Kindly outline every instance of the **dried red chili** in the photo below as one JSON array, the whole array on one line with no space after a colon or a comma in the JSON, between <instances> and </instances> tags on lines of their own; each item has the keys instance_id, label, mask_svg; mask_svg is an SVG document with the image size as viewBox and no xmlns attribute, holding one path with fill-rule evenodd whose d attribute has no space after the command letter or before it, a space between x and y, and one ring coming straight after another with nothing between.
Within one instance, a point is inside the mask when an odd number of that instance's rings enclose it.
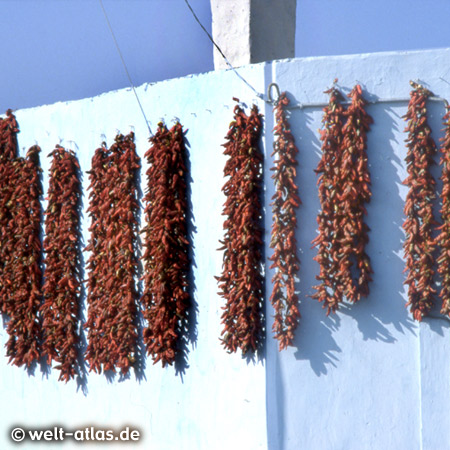
<instances>
[{"instance_id":1,"label":"dried red chili","mask_svg":"<svg viewBox=\"0 0 450 450\"><path fill-rule=\"evenodd\" d=\"M331 311L336 312L343 297L345 287L341 285L338 275L340 271L340 238L338 234L340 221L344 212L339 210L339 202L337 196L340 183L339 168L341 164L342 124L344 112L341 102L341 94L334 87L324 92L330 95L329 104L325 107L322 121L323 129L319 131L322 142L322 156L315 173L320 174L318 179L319 191L319 197L321 208L317 218L319 235L312 241L313 246L318 246L318 253L314 258L319 264L320 272L316 279L321 283L313 288L317 291L312 297L325 304L322 306L327 308L327 316Z\"/></svg>"},{"instance_id":2,"label":"dried red chili","mask_svg":"<svg viewBox=\"0 0 450 450\"><path fill-rule=\"evenodd\" d=\"M407 277L405 282L408 286L408 301L406 306L409 306L414 318L419 321L428 314L434 303L434 295L436 291L433 287L434 263L433 251L435 250L435 242L432 236L433 226L437 223L433 217L432 201L435 197L435 181L430 172L430 168L433 163L433 156L436 151L436 146L431 136L431 130L427 122L426 107L427 98L433 93L417 83L411 82L413 89L405 118L409 122L405 130L408 134L407 143L407 155L405 159L407 165L408 177L402 182L409 187L404 210L406 217L403 226L406 233L406 238L403 246L406 262Z\"/></svg>"},{"instance_id":3,"label":"dried red chili","mask_svg":"<svg viewBox=\"0 0 450 450\"><path fill-rule=\"evenodd\" d=\"M12 227L13 214L13 210L15 206L13 197L15 189L16 179L20 173L16 171L13 162L18 157L17 133L20 131L15 117L9 109L5 118L0 118L0 224L0 308L3 312L3 301L9 297L9 284L6 270L14 252L14 239L11 238L10 227Z\"/></svg>"},{"instance_id":4,"label":"dried red chili","mask_svg":"<svg viewBox=\"0 0 450 450\"><path fill-rule=\"evenodd\" d=\"M439 255L437 259L438 269L441 279L441 289L439 295L442 302L441 313L445 315L450 315L450 107L447 105L446 112L443 118L444 126L444 135L441 141L441 158L440 163L442 166L442 194L441 192L442 204L441 213L442 225L439 227L440 233L435 241L439 247Z\"/></svg>"},{"instance_id":5,"label":"dried red chili","mask_svg":"<svg viewBox=\"0 0 450 450\"><path fill-rule=\"evenodd\" d=\"M261 225L262 212L259 198L262 175L262 162L263 158L258 146L261 130L262 115L258 111L257 107L253 106L248 117L238 104L234 109L234 119L231 123L226 138L224 154L228 156L223 175L229 177L222 189L226 196L223 214L226 218L223 226L225 233L220 250L224 250L222 275L217 278L221 295L227 302L223 308L222 321L224 328L222 332L222 343L228 352L236 352L240 347L242 354L259 349L263 336L263 314L262 310L263 292L263 283L261 259L262 234Z\"/></svg>"},{"instance_id":6,"label":"dried red chili","mask_svg":"<svg viewBox=\"0 0 450 450\"><path fill-rule=\"evenodd\" d=\"M43 286L44 303L41 307L41 314L43 318L43 354L47 356L47 361L50 365L53 359L59 364L54 368L60 370L59 380L68 381L79 373L78 352L80 339L78 331L81 276L79 269L81 263L79 202L81 197L81 183L79 173L80 167L75 153L58 145L49 156L53 158L50 170L48 197L48 204L45 214L45 232L46 236L44 240L45 264L45 282Z\"/></svg>"},{"instance_id":7,"label":"dried red chili","mask_svg":"<svg viewBox=\"0 0 450 450\"><path fill-rule=\"evenodd\" d=\"M368 233L370 230L363 218L367 213L365 206L370 201L372 193L370 189L371 181L368 168L367 145L367 134L373 121L365 110L366 103L363 98L360 85L356 85L348 95L352 102L345 113L346 122L342 129L343 137L340 173L341 181L341 191L337 198L346 212L341 223L341 244L344 254L342 268L340 275L342 284L346 287L344 292L347 299L352 302L356 302L369 295L369 284L372 279L371 275L373 272L369 257L366 252L366 246L369 241Z\"/></svg>"},{"instance_id":8,"label":"dried red chili","mask_svg":"<svg viewBox=\"0 0 450 450\"><path fill-rule=\"evenodd\" d=\"M86 250L91 252L88 262L88 318L85 326L88 330L88 344L86 355L91 370L97 372L120 369L122 374L126 374L134 363L137 341L137 296L135 284L137 265L136 251L138 227L137 215L139 208L137 197L137 177L136 172L140 167L140 160L136 153L134 141L134 133L124 136L119 134L110 149L103 147L96 150L89 175L90 181L90 204L88 210L92 223L90 227L91 237Z\"/></svg>"},{"instance_id":9,"label":"dried red chili","mask_svg":"<svg viewBox=\"0 0 450 450\"><path fill-rule=\"evenodd\" d=\"M2 238L2 256L5 257L2 273L2 286L0 295L2 299L2 312L8 315L7 331L10 337L6 345L9 361L18 366L25 365L29 367L33 362L38 360L40 347L40 325L38 315L39 308L41 301L41 290L42 276L40 264L42 251L40 238L41 224L41 213L40 196L42 192L40 178L39 155L40 149L37 145L28 150L26 158L15 158L8 167L9 174L8 185L9 192L6 196L2 195L0 209L3 213L7 208L8 214L2 216L0 227L0 234Z\"/></svg>"},{"instance_id":10,"label":"dried red chili","mask_svg":"<svg viewBox=\"0 0 450 450\"><path fill-rule=\"evenodd\" d=\"M366 150L367 144L366 134L373 120L365 111L361 88L358 84L350 93L351 103L346 112L340 103L341 97L335 87L325 92L330 94L329 104L324 110L323 124L325 129L321 130L322 150L322 158L316 171L320 175L318 180L321 211L318 216L319 234L313 241L313 245L319 247L318 255L314 259L320 264L320 274L316 277L321 283L313 288L317 291L312 297L324 302L328 314L337 310L344 297L351 302L355 302L368 295L372 270L369 257L364 249L369 240L368 235L369 228L363 220L366 213L365 203L370 202L371 192Z\"/></svg>"},{"instance_id":11,"label":"dried red chili","mask_svg":"<svg viewBox=\"0 0 450 450\"><path fill-rule=\"evenodd\" d=\"M300 317L298 306L298 297L295 292L295 278L299 270L299 260L297 256L297 242L295 236L297 225L296 210L301 203L298 193L298 188L295 183L297 162L296 157L298 150L287 119L285 110L289 102L286 93L282 93L279 98L275 107L275 115L276 125L274 130L276 138L272 155L277 157L272 170L275 172L272 177L275 181L275 193L271 202L273 219L270 247L274 249L273 253L269 260L273 262L270 268L275 268L275 273L272 279L273 287L270 299L275 310L273 329L276 338L279 342L280 351L293 343L295 329L297 328Z\"/></svg>"},{"instance_id":12,"label":"dried red chili","mask_svg":"<svg viewBox=\"0 0 450 450\"><path fill-rule=\"evenodd\" d=\"M157 132L150 140L152 145L145 155L149 164L147 172L147 192L144 200L147 225L143 230L145 251L143 256L145 288L141 300L143 307L143 315L149 324L142 333L147 353L152 356L154 363L161 361L163 366L170 365L175 361L179 343L186 323L190 299L187 276L189 267L187 225L186 167L185 163L186 153L182 126L179 122L169 130L163 123L159 123Z\"/></svg>"},{"instance_id":13,"label":"dried red chili","mask_svg":"<svg viewBox=\"0 0 450 450\"><path fill-rule=\"evenodd\" d=\"M17 134L19 131L18 123L11 109L6 110L6 118L0 118L0 161L8 160L12 160L18 156Z\"/></svg>"}]
</instances>

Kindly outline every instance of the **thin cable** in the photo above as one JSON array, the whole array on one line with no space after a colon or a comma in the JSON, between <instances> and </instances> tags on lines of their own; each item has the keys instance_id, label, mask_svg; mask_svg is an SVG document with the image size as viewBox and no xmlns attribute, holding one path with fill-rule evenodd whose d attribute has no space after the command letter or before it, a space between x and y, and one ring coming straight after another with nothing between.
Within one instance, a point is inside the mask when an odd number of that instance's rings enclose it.
<instances>
[{"instance_id":1,"label":"thin cable","mask_svg":"<svg viewBox=\"0 0 450 450\"><path fill-rule=\"evenodd\" d=\"M188 0L184 0L187 6L191 12L194 18L206 34L215 47L223 58L230 69L252 90L257 96L259 98L264 99L263 95L256 90L250 83L246 81L232 65L226 57L220 48L216 43L210 34L200 21L193 9L189 3Z\"/></svg>"},{"instance_id":2,"label":"thin cable","mask_svg":"<svg viewBox=\"0 0 450 450\"><path fill-rule=\"evenodd\" d=\"M136 91L135 87L133 83L126 64L114 33L110 22L102 1L103 0L99 0L100 5L102 9L111 34L117 50L123 65L130 84L134 93L147 126L151 137L153 134L148 121L141 103Z\"/></svg>"},{"instance_id":3,"label":"thin cable","mask_svg":"<svg viewBox=\"0 0 450 450\"><path fill-rule=\"evenodd\" d=\"M408 103L410 100L410 98L377 98L372 100L366 100L367 104L392 103ZM294 109L317 108L324 107L330 104L326 102L317 102L315 103L300 103L289 105L288 104L287 109ZM438 102L443 102L447 107L448 103L447 100L443 98L434 96L431 96L426 100ZM348 105L352 102L345 100L340 102L343 105ZM275 99L271 102L276 101Z\"/></svg>"}]
</instances>

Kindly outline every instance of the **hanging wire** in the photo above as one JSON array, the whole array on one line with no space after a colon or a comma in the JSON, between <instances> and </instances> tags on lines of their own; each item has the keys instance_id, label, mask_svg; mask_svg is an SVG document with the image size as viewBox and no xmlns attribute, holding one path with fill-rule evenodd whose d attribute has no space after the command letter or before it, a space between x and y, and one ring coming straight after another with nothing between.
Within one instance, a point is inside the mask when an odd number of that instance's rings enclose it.
<instances>
[{"instance_id":1,"label":"hanging wire","mask_svg":"<svg viewBox=\"0 0 450 450\"><path fill-rule=\"evenodd\" d=\"M395 98L375 98L371 100L366 100L366 104L391 103L408 103L410 100L410 98L393 97ZM296 109L313 108L317 108L324 107L329 105L329 103L324 101L325 102L315 102L303 103L291 104L287 106L287 109ZM267 92L268 98L268 102L275 104L278 100L280 94L280 90L277 84L273 82L269 84ZM448 107L448 103L446 99L438 96L431 96L427 98L428 101L437 102L443 102L446 107ZM351 101L345 100L340 103L346 105L351 104ZM277 94L277 98L273 97L272 92L274 89Z\"/></svg>"},{"instance_id":2,"label":"hanging wire","mask_svg":"<svg viewBox=\"0 0 450 450\"><path fill-rule=\"evenodd\" d=\"M106 11L103 4L102 0L99 0L99 2L106 20L109 29L111 34L117 50L123 65L131 87L133 91L141 111L149 131L151 137L153 134L148 121L141 103L130 75L128 69L121 51L117 40L115 34L113 30Z\"/></svg>"},{"instance_id":3,"label":"hanging wire","mask_svg":"<svg viewBox=\"0 0 450 450\"><path fill-rule=\"evenodd\" d=\"M211 35L203 25L200 21L198 17L191 6L188 0L184 0L187 6L191 12L194 18L213 44L223 58L230 69L255 93L258 98L264 99L264 96L255 89L246 79L242 77L239 73L228 60L223 52L214 40Z\"/></svg>"}]
</instances>

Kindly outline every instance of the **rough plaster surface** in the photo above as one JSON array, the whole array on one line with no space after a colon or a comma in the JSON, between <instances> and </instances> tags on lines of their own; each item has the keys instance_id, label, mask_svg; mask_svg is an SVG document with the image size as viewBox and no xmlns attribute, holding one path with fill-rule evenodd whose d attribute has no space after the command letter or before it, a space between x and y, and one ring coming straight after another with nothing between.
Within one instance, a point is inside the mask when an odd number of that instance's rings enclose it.
<instances>
[{"instance_id":1,"label":"rough plaster surface","mask_svg":"<svg viewBox=\"0 0 450 450\"><path fill-rule=\"evenodd\" d=\"M247 64L295 57L296 0L211 0L211 5L213 21L212 26L213 38L233 66L237 67ZM214 69L226 69L228 66L220 53L214 48Z\"/></svg>"},{"instance_id":2,"label":"rough plaster surface","mask_svg":"<svg viewBox=\"0 0 450 450\"><path fill-rule=\"evenodd\" d=\"M315 172L320 156L320 142L317 130L321 127L322 107L292 108L290 120L299 150L298 184L303 205L299 208L297 237L301 250L300 291L302 319L294 347L282 353L277 352L276 343L268 338L267 357L267 407L269 448L278 450L311 449L377 449L427 450L448 448L450 440L450 415L447 410L450 399L450 323L444 319L426 319L420 324L413 321L405 306L406 294L402 243L405 237L401 227L404 220L403 207L407 189L401 184L407 175L405 161L405 123L402 117L406 112L411 80L421 80L437 95L450 100L450 83L446 76L450 49L418 52L386 53L280 61L266 66L266 84L275 81L294 103L306 104L327 101L327 96L323 92L337 76L339 88L347 94L357 82L361 83L369 99L405 99L401 101L373 104L367 107L374 120L368 139L368 155L372 181L373 198L368 207L367 222L371 229L368 250L375 271L370 297L355 305L347 305L337 314L327 317L320 304L310 298L319 266L312 259L316 252L309 243L316 235L316 215L319 208ZM436 143L442 135L443 102L435 102L428 105L430 121ZM266 172L267 197L272 193L270 174ZM266 130L274 126L266 109ZM265 146L271 148L271 135L267 133ZM437 164L433 169L436 179L441 173ZM266 226L270 227L270 215L266 213Z\"/></svg>"},{"instance_id":3,"label":"rough plaster surface","mask_svg":"<svg viewBox=\"0 0 450 450\"><path fill-rule=\"evenodd\" d=\"M298 212L298 234L301 264L299 285L301 321L294 347L280 353L270 331L273 312L269 304L271 271L267 268L267 344L264 360L252 362L225 353L219 342L221 305L214 276L221 272L222 254L216 251L222 232L223 143L234 108L233 95L250 106L255 101L265 115L265 131L262 139L266 170L271 166L273 107L260 101L231 71L221 71L138 87L138 94L154 130L161 117L169 124L177 116L188 130L192 218L194 297L198 310L183 376L174 368L162 369L146 360L143 376L122 381L89 374L85 395L73 381L66 385L57 381L58 374L43 375L38 365L33 376L3 361L0 365L0 393L2 401L0 449L18 448L8 439L8 430L15 425L47 427L56 423L69 428L91 425L120 427L127 424L139 428L144 436L140 443L128 448L187 449L354 450L445 450L450 442L450 323L442 319L426 319L420 324L413 322L406 308L403 266L403 207L406 191L401 181L406 177L404 120L411 79L421 79L437 95L450 99L450 85L447 77L450 49L298 59L242 67L241 74L262 94L275 81L294 103L303 103L305 108L292 108L290 120L299 151L298 185L303 203ZM361 83L368 99L398 99L392 102L372 104L367 108L375 121L369 134L369 156L373 193L367 218L371 230L369 250L375 272L370 297L355 305L345 305L338 314L327 317L321 305L309 298L318 269L310 243L316 234L316 215L319 208L315 170L320 157L321 106L309 107L305 104L327 101L324 91L337 76L343 93L349 92L356 82ZM142 157L148 146L148 132L131 90L120 90L89 99L16 111L20 127L19 144L22 152L37 141L43 147L44 189L48 188L49 153L57 143L76 149L84 172L89 169L94 149L105 139L110 145L118 129L124 134L134 127L138 152ZM265 171L265 193L266 255L271 254L268 247L271 216L269 204L273 190L270 170ZM429 103L430 121L436 141L442 136L443 103ZM83 217L85 243L88 238L88 216ZM87 208L87 174L84 179L84 201ZM80 448L77 444L65 443L63 448ZM142 169L142 189L145 182L145 163ZM8 337L3 329L1 339L4 345ZM434 172L437 179L441 170L436 164Z\"/></svg>"},{"instance_id":4,"label":"rough plaster surface","mask_svg":"<svg viewBox=\"0 0 450 450\"><path fill-rule=\"evenodd\" d=\"M214 40L231 64L236 67L251 63L250 34L250 0L211 0L212 20L212 34ZM227 69L228 66L220 53L214 47L214 65L215 69Z\"/></svg>"},{"instance_id":5,"label":"rough plaster surface","mask_svg":"<svg viewBox=\"0 0 450 450\"><path fill-rule=\"evenodd\" d=\"M171 367L163 369L146 358L144 374L131 373L130 379L108 381L104 376L91 373L88 377L85 396L75 381L64 384L57 381L58 374L55 370L47 377L38 365L32 376L22 369L8 365L6 357L0 356L0 397L2 401L0 449L18 448L9 438L8 433L12 426L45 427L56 424L72 429L93 425L104 428L128 425L139 428L145 437L137 444L112 446L112 448L135 448L164 450L183 449L208 449L253 448L266 449L265 418L265 361L248 361L235 354L227 355L220 343L222 303L214 276L221 273L222 254L216 250L223 235L223 168L225 161L222 145L231 120L235 103L231 98L235 95L252 102L246 86L231 72L221 72L141 86L137 91L153 130L162 117L169 126L177 116L187 131L191 181L189 185L192 208L191 232L193 245L191 258L193 267L194 299L197 310L191 332L191 342L188 347L187 367ZM47 156L58 143L76 150L83 172L89 170L93 153L103 140L111 145L118 130L124 134L134 129L138 154L142 157L148 148L148 131L132 91L127 89L84 100L50 105L16 112L21 131L18 137L21 154L37 141L43 150L41 161L44 172L44 198L48 188L48 172L51 161ZM242 73L260 90L264 89L261 67L247 67ZM69 441L62 447L55 443L51 448L98 448L89 443L75 444ZM83 212L83 241L88 242L89 216ZM83 179L84 211L88 206L88 174ZM6 331L0 327L2 353L7 339ZM143 191L146 184L144 163L141 173ZM21 448L31 448L29 442ZM43 448L36 444L33 448Z\"/></svg>"}]
</instances>

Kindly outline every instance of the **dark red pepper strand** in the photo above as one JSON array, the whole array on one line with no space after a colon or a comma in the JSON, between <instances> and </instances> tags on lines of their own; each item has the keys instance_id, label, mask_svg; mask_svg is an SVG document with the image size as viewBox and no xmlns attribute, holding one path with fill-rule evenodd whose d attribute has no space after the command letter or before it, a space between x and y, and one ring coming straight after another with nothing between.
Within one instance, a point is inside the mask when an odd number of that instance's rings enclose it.
<instances>
[{"instance_id":1,"label":"dark red pepper strand","mask_svg":"<svg viewBox=\"0 0 450 450\"><path fill-rule=\"evenodd\" d=\"M450 315L450 107L447 105L447 111L443 118L444 126L444 135L441 141L441 158L440 163L442 166L442 191L441 196L442 202L441 215L442 225L439 227L440 233L436 240L436 242L439 247L439 255L437 259L438 269L441 280L441 289L439 295L442 303L441 308L441 313L445 315Z\"/></svg>"},{"instance_id":2,"label":"dark red pepper strand","mask_svg":"<svg viewBox=\"0 0 450 450\"><path fill-rule=\"evenodd\" d=\"M184 141L184 134L181 124L177 123L169 130L163 123L159 123L157 132L150 140L152 145L145 155L149 165L147 172L147 192L144 200L147 225L143 230L145 251L143 257L145 272L144 276L145 288L141 300L143 307L143 315L149 324L142 333L147 353L152 356L154 363L161 361L163 367L174 363L178 349L178 344L186 324L190 299L187 276L189 267L187 225L186 168L185 164L186 152Z\"/></svg>"},{"instance_id":3,"label":"dark red pepper strand","mask_svg":"<svg viewBox=\"0 0 450 450\"><path fill-rule=\"evenodd\" d=\"M322 156L317 168L319 191L319 197L321 208L317 218L319 235L312 241L313 246L318 247L318 253L314 258L319 264L320 272L316 279L321 283L313 287L317 291L311 296L320 302L324 302L323 308L327 308L327 315L332 311L336 311L343 299L345 287L341 283L339 277L341 258L341 248L340 223L345 212L340 206L338 196L340 187L340 171L342 155L342 126L344 111L340 102L342 97L336 89L332 88L324 92L330 95L329 105L324 108L324 115L322 120L323 128L320 132L320 138L322 142Z\"/></svg>"},{"instance_id":4,"label":"dark red pepper strand","mask_svg":"<svg viewBox=\"0 0 450 450\"><path fill-rule=\"evenodd\" d=\"M9 160L15 159L18 155L17 133L19 133L19 127L16 119L10 108L6 112L6 118L0 118L0 161Z\"/></svg>"},{"instance_id":5,"label":"dark red pepper strand","mask_svg":"<svg viewBox=\"0 0 450 450\"><path fill-rule=\"evenodd\" d=\"M223 225L225 232L221 250L224 250L222 275L217 278L221 295L227 302L223 308L222 321L224 328L222 332L222 343L228 352L235 352L240 348L244 356L248 352L257 350L261 344L264 330L262 306L263 296L263 283L261 257L262 231L260 224L262 216L262 208L259 200L263 158L258 146L262 125L262 116L254 105L248 117L238 105L234 108L234 118L227 133L224 153L228 158L224 170L224 176L229 177L223 188L226 198L223 213L226 219Z\"/></svg>"},{"instance_id":6,"label":"dark red pepper strand","mask_svg":"<svg viewBox=\"0 0 450 450\"><path fill-rule=\"evenodd\" d=\"M367 134L373 121L365 110L365 102L362 96L361 86L357 85L348 95L351 99L351 103L345 113L346 122L342 129L343 134L341 164L340 171L341 185L340 192L337 196L341 208L345 210L340 226L341 246L343 250L342 267L340 274L341 282L345 287L345 297L352 302L356 302L369 295L369 284L372 280L371 274L373 273L369 257L366 252L366 246L369 241L368 232L371 231L363 219L367 213L365 206L371 199L371 192L370 187L371 181L368 168L367 145Z\"/></svg>"},{"instance_id":7,"label":"dark red pepper strand","mask_svg":"<svg viewBox=\"0 0 450 450\"><path fill-rule=\"evenodd\" d=\"M81 280L79 271L81 255L79 230L80 226L79 205L81 194L81 182L79 176L80 167L74 152L57 145L55 150L48 155L52 158L49 178L48 205L45 215L45 232L46 236L44 240L45 264L45 282L43 288L44 303L41 307L41 314L43 318L43 353L47 358L48 365L53 360L59 364L54 367L60 371L59 380L67 381L79 374L78 351L80 340L78 329L79 321L79 309Z\"/></svg>"},{"instance_id":8,"label":"dark red pepper strand","mask_svg":"<svg viewBox=\"0 0 450 450\"><path fill-rule=\"evenodd\" d=\"M16 159L18 154L17 139L17 135L19 128L15 117L9 109L4 119L0 117L0 308L3 312L3 302L9 298L9 283L12 283L7 274L8 262L10 261L14 251L14 241L9 230L10 221L12 220L12 211L15 205L12 199L14 192L14 187L15 183L14 178L15 170L12 162Z\"/></svg>"},{"instance_id":9,"label":"dark red pepper strand","mask_svg":"<svg viewBox=\"0 0 450 450\"><path fill-rule=\"evenodd\" d=\"M88 344L86 356L91 369L97 372L120 369L122 374L126 374L135 361L137 338L137 296L135 282L137 267L136 251L138 227L137 215L139 207L137 199L137 179L136 172L140 167L140 160L136 153L133 134L126 136L118 135L113 146L108 150L104 148L97 149L92 162L89 212L92 222L90 229L91 239L87 248L91 253L88 263L88 319L85 326L88 330Z\"/></svg>"},{"instance_id":10,"label":"dark red pepper strand","mask_svg":"<svg viewBox=\"0 0 450 450\"><path fill-rule=\"evenodd\" d=\"M427 98L433 94L418 83L410 82L413 87L407 113L404 117L408 124L405 130L408 134L407 143L407 155L405 159L407 166L408 176L402 183L409 187L404 210L406 217L403 226L406 233L406 238L403 246L406 262L407 277L405 282L408 286L408 301L406 306L409 306L414 318L419 321L428 314L433 305L436 291L433 287L434 263L433 251L435 250L435 242L432 236L433 226L437 224L433 216L432 202L435 197L435 181L430 172L430 168L433 163L433 156L436 151L436 146L431 136L431 130L427 123L426 108Z\"/></svg>"},{"instance_id":11,"label":"dark red pepper strand","mask_svg":"<svg viewBox=\"0 0 450 450\"><path fill-rule=\"evenodd\" d=\"M287 119L285 110L289 103L286 93L281 93L274 110L276 125L274 131L276 138L272 155L277 158L272 169L275 172L272 177L275 184L275 193L272 198L272 205L273 220L270 247L273 248L273 255L268 259L274 263L269 267L276 270L272 279L273 287L270 299L275 311L274 321L272 329L279 342L280 351L293 343L295 330L298 325L300 314L298 308L298 297L295 291L295 279L301 266L297 254L297 243L295 235L297 227L296 211L301 203L298 193L298 188L295 183L297 162L296 157L298 150Z\"/></svg>"},{"instance_id":12,"label":"dark red pepper strand","mask_svg":"<svg viewBox=\"0 0 450 450\"><path fill-rule=\"evenodd\" d=\"M314 287L317 291L312 297L324 302L328 314L336 311L345 297L350 302L355 302L368 295L372 271L370 260L365 250L369 239L368 235L369 229L363 218L367 213L365 205L371 199L370 182L366 152L368 131L373 119L366 113L361 87L357 84L349 95L351 103L346 112L340 104L340 94L335 88L325 91L330 94L330 103L324 110L324 128L321 132L322 148L322 158L316 171L320 175L318 180L321 211L318 217L319 234L312 244L319 247L318 255L314 258L320 265L320 274L316 278L322 283Z\"/></svg>"},{"instance_id":13,"label":"dark red pepper strand","mask_svg":"<svg viewBox=\"0 0 450 450\"><path fill-rule=\"evenodd\" d=\"M9 361L18 366L24 365L29 366L39 358L41 331L38 313L41 302L42 273L40 269L42 249L40 238L41 224L41 209L40 198L42 191L40 179L39 155L40 149L37 145L29 149L26 158L15 159L12 163L13 168L11 181L12 195L9 201L12 202L11 217L7 224L7 228L2 228L1 232L2 236L9 236L9 258L5 262L3 274L4 279L3 300L2 311L9 316L7 331L10 337L6 345Z\"/></svg>"},{"instance_id":14,"label":"dark red pepper strand","mask_svg":"<svg viewBox=\"0 0 450 450\"><path fill-rule=\"evenodd\" d=\"M103 330L102 315L107 305L107 298L106 281L102 272L109 264L106 255L106 237L105 228L102 221L109 210L109 205L104 200L104 193L108 189L106 176L109 164L108 151L106 145L97 149L92 159L91 168L88 172L90 182L89 205L87 212L92 220L89 228L90 238L85 250L91 252L85 268L88 274L87 288L88 317L84 327L88 329L88 340L89 344L86 354L86 358L89 363L90 369L101 374L103 364L107 359L107 352L103 342L104 328Z\"/></svg>"}]
</instances>

